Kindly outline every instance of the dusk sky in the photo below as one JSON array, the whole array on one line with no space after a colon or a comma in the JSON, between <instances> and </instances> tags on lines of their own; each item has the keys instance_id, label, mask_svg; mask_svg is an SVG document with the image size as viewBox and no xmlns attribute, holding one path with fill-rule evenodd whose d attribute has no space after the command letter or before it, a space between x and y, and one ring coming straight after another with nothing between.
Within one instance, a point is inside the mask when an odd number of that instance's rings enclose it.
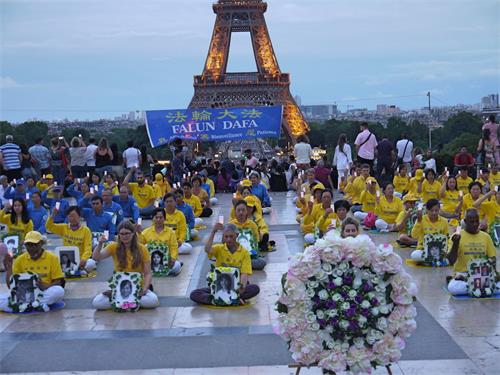
<instances>
[{"instance_id":1,"label":"dusk sky","mask_svg":"<svg viewBox=\"0 0 500 375\"><path fill-rule=\"evenodd\" d=\"M92 0L0 1L0 120L21 121L35 117L47 120L65 118L93 119L114 116L134 110L186 108L193 95L193 75L202 73L215 19L210 0L96 1ZM349 0L268 0L267 23L281 70L292 75L292 95L300 95L304 104L338 104L340 110L345 111L347 106L375 108L376 104L394 104L404 108L417 108L427 105L426 91L432 91L433 105L469 104L478 103L483 95L500 92L500 2L496 0ZM230 71L256 70L249 39L239 34L234 40L230 54Z\"/></svg>"}]
</instances>

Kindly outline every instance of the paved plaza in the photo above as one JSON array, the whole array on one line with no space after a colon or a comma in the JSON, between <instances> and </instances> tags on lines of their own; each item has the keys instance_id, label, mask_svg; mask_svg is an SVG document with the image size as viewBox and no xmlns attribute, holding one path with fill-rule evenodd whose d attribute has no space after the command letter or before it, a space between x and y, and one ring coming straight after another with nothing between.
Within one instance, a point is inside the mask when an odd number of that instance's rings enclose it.
<instances>
[{"instance_id":1,"label":"paved plaza","mask_svg":"<svg viewBox=\"0 0 500 375\"><path fill-rule=\"evenodd\" d=\"M62 310L45 314L27 315L0 314L0 373L73 373L86 372L97 374L289 374L295 372L287 366L293 362L282 339L274 334L273 326L276 316L274 305L280 291L280 277L287 269L288 257L303 250L303 243L295 217L295 208L292 202L292 193L271 193L273 200L273 212L266 218L270 227L270 237L277 242L277 251L267 255L268 264L264 271L255 271L251 279L261 287L261 293L246 307L227 309L195 306L188 298L192 290L205 285L209 262L203 250L204 242L213 224L220 214L229 217L231 198L229 194L219 196L219 204L214 207L214 215L206 221L208 228L201 231L200 239L193 243L193 254L181 256L184 266L181 274L174 278L155 278L153 283L156 292L160 298L161 306L155 310L121 314L108 311L98 312L92 309L91 299L107 287L107 280L112 272L112 262L110 258L98 265L98 277L91 279L68 282L66 288L66 307ZM446 275L451 274L451 269L416 269L405 266L419 283L417 330L409 339L401 361L392 367L394 375L441 374L500 374L500 301L458 301L451 299L443 289ZM396 234L377 234L372 236L376 243L394 242ZM302 369L302 374L321 374L319 368ZM410 249L395 249L404 258L409 258ZM0 292L7 292L2 272ZM50 248L59 242L50 236ZM379 369L375 374L386 374L385 369Z\"/></svg>"}]
</instances>

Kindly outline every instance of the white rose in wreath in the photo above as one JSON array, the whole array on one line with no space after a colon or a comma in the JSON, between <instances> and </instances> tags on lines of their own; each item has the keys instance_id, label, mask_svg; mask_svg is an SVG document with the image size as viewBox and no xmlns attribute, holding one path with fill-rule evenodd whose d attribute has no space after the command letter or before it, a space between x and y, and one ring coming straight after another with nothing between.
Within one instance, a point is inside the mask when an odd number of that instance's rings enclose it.
<instances>
[{"instance_id":1,"label":"white rose in wreath","mask_svg":"<svg viewBox=\"0 0 500 375\"><path fill-rule=\"evenodd\" d=\"M477 297L481 297L481 290L479 289L475 289L473 292L474 296Z\"/></svg>"},{"instance_id":2,"label":"white rose in wreath","mask_svg":"<svg viewBox=\"0 0 500 375\"><path fill-rule=\"evenodd\" d=\"M320 319L324 319L325 315L323 311L324 310L317 310L316 313L317 318Z\"/></svg>"},{"instance_id":3,"label":"white rose in wreath","mask_svg":"<svg viewBox=\"0 0 500 375\"><path fill-rule=\"evenodd\" d=\"M347 310L351 307L350 306L349 302L343 302L341 305L341 309L343 310Z\"/></svg>"},{"instance_id":4,"label":"white rose in wreath","mask_svg":"<svg viewBox=\"0 0 500 375\"><path fill-rule=\"evenodd\" d=\"M348 321L344 320L341 320L339 324L341 328L346 329L350 326L349 325Z\"/></svg>"},{"instance_id":5,"label":"white rose in wreath","mask_svg":"<svg viewBox=\"0 0 500 375\"><path fill-rule=\"evenodd\" d=\"M342 278L340 277L336 277L333 282L335 282L333 283L337 286L342 286L343 282Z\"/></svg>"},{"instance_id":6,"label":"white rose in wreath","mask_svg":"<svg viewBox=\"0 0 500 375\"><path fill-rule=\"evenodd\" d=\"M316 317L314 313L310 312L309 311L306 315L306 321L310 324L314 323L315 321L316 323Z\"/></svg>"},{"instance_id":7,"label":"white rose in wreath","mask_svg":"<svg viewBox=\"0 0 500 375\"><path fill-rule=\"evenodd\" d=\"M327 263L323 263L322 266L323 271L327 274L332 274L333 268L331 264Z\"/></svg>"},{"instance_id":8,"label":"white rose in wreath","mask_svg":"<svg viewBox=\"0 0 500 375\"><path fill-rule=\"evenodd\" d=\"M369 308L370 306L370 302L366 300L363 300L361 304L361 307L365 309Z\"/></svg>"},{"instance_id":9,"label":"white rose in wreath","mask_svg":"<svg viewBox=\"0 0 500 375\"><path fill-rule=\"evenodd\" d=\"M351 299L352 298L356 297L357 293L356 291L351 289L348 293L348 295Z\"/></svg>"},{"instance_id":10,"label":"white rose in wreath","mask_svg":"<svg viewBox=\"0 0 500 375\"><path fill-rule=\"evenodd\" d=\"M321 290L318 294L318 295L321 300L325 300L328 299L329 296L327 291L323 289L324 290Z\"/></svg>"}]
</instances>

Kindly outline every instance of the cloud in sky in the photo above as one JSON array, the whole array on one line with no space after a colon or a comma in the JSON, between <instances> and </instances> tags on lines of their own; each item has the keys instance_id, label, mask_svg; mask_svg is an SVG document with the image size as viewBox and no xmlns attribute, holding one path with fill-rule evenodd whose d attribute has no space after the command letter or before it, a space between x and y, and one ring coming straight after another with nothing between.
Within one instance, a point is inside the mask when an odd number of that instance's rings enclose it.
<instances>
[{"instance_id":1,"label":"cloud in sky","mask_svg":"<svg viewBox=\"0 0 500 375\"><path fill-rule=\"evenodd\" d=\"M0 77L0 119L19 120L39 115L29 112L30 108L60 109L44 116L65 117L64 109L81 107L96 118L105 107L122 110L174 108L186 107L192 96L192 76L202 72L215 20L210 0L153 0L147 1L47 0L43 1L3 0L0 4ZM449 103L475 103L484 95L500 91L500 3L495 0L423 0L357 0L268 0L267 24L282 71L291 73L293 93L301 96L304 104L332 102L346 98L379 98L381 93L390 92L394 96L425 92L432 88L441 92ZM253 60L252 51L244 45L232 45L231 66L243 69ZM425 105L425 100L417 98L392 102L404 107ZM12 113L11 108L27 110ZM361 100L354 105L368 105Z\"/></svg>"}]
</instances>

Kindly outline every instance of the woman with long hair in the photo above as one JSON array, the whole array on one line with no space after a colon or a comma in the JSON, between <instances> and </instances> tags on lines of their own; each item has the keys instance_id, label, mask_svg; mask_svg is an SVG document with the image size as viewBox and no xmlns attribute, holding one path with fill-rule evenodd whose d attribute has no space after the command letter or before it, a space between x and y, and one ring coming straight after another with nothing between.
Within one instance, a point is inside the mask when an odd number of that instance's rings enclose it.
<instances>
[{"instance_id":1,"label":"woman with long hair","mask_svg":"<svg viewBox=\"0 0 500 375\"><path fill-rule=\"evenodd\" d=\"M495 158L494 154L495 150L495 146L492 140L491 141L491 136L490 129L486 128L483 131L482 138L479 140L477 150L478 157L477 158L478 164L487 165L495 163Z\"/></svg>"},{"instance_id":2,"label":"woman with long hair","mask_svg":"<svg viewBox=\"0 0 500 375\"><path fill-rule=\"evenodd\" d=\"M33 230L33 223L29 216L29 212L25 203L24 199L18 198L12 199L12 207L8 203L5 207L0 213L0 223L4 224L8 226L8 234L14 234L19 235L20 239L19 243L21 244L24 240L24 236L29 232Z\"/></svg>"},{"instance_id":3,"label":"woman with long hair","mask_svg":"<svg viewBox=\"0 0 500 375\"><path fill-rule=\"evenodd\" d=\"M114 156L113 152L109 146L107 139L103 137L100 140L94 154L96 163L96 168L95 172L100 176L102 176L104 172L111 173L113 164Z\"/></svg>"},{"instance_id":4,"label":"woman with long hair","mask_svg":"<svg viewBox=\"0 0 500 375\"><path fill-rule=\"evenodd\" d=\"M112 242L102 250L103 243L107 240L105 236L100 237L98 244L93 252L93 257L97 262L112 256L114 264L114 271L119 272L138 272L143 274L142 288L139 294L140 298L139 303L142 308L155 308L160 305L157 295L149 289L152 281L151 262L149 252L145 246L139 243L138 235L134 225L130 221L125 220L117 227L118 237L117 242ZM110 295L109 291L100 294L95 297L93 301L94 308L101 310L109 309L111 306Z\"/></svg>"},{"instance_id":5,"label":"woman with long hair","mask_svg":"<svg viewBox=\"0 0 500 375\"><path fill-rule=\"evenodd\" d=\"M337 168L338 174L338 186L340 186L342 180L347 178L350 169L352 165L352 153L350 145L347 142L347 138L345 134L340 134L338 139L338 143L335 149L334 156L332 164Z\"/></svg>"},{"instance_id":6,"label":"woman with long hair","mask_svg":"<svg viewBox=\"0 0 500 375\"><path fill-rule=\"evenodd\" d=\"M51 139L50 153L51 157L51 162L50 167L55 180L59 185L63 185L68 167L68 161L66 155L66 151L69 147L64 137L55 137Z\"/></svg>"},{"instance_id":7,"label":"woman with long hair","mask_svg":"<svg viewBox=\"0 0 500 375\"><path fill-rule=\"evenodd\" d=\"M460 209L461 209L460 200L461 196L459 191L457 188L457 182L455 176L449 176L445 173L443 177L443 183L441 187L440 194L440 198L441 206L440 215L448 219L459 219L461 214Z\"/></svg>"}]
</instances>

